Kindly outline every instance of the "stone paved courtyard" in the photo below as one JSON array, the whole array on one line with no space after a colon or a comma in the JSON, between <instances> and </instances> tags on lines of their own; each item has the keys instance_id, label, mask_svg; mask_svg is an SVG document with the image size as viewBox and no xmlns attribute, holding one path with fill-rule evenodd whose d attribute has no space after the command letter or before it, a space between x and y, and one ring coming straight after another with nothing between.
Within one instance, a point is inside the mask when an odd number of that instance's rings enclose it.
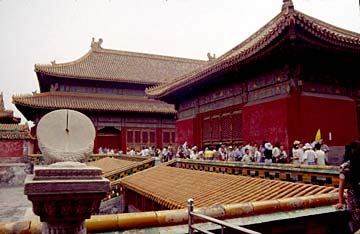
<instances>
[{"instance_id":1,"label":"stone paved courtyard","mask_svg":"<svg viewBox=\"0 0 360 234\"><path fill-rule=\"evenodd\" d=\"M0 223L4 223L21 221L28 220L39 220L39 218L33 214L32 209L31 203L24 194L24 186L13 186L11 187L0 187Z\"/></svg>"}]
</instances>

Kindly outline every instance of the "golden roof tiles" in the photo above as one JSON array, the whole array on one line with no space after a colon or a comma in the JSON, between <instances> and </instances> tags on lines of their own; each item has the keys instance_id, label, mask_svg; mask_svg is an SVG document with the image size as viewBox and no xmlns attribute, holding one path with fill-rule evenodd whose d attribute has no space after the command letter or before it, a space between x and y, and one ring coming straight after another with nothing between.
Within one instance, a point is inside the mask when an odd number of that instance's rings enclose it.
<instances>
[{"instance_id":1,"label":"golden roof tiles","mask_svg":"<svg viewBox=\"0 0 360 234\"><path fill-rule=\"evenodd\" d=\"M126 177L121 180L121 184L126 187L165 206L170 209L185 208L187 199L192 198L196 201L197 207L205 207L209 206L261 201L297 197L335 193L339 190L333 187L329 187L307 184L302 184L282 181L268 180L241 176L207 172L176 168L167 166L158 166L142 172Z\"/></svg>"},{"instance_id":2,"label":"golden roof tiles","mask_svg":"<svg viewBox=\"0 0 360 234\"><path fill-rule=\"evenodd\" d=\"M80 110L101 111L126 112L157 113L164 114L175 114L176 112L173 105L160 101L138 96L111 95L99 94L90 94L63 92L45 92L37 94L13 96L13 103L16 105L26 106L36 108L40 108L59 109L63 108Z\"/></svg>"},{"instance_id":3,"label":"golden roof tiles","mask_svg":"<svg viewBox=\"0 0 360 234\"><path fill-rule=\"evenodd\" d=\"M54 76L58 76L70 78L128 82L133 83L153 84L163 82L166 80L181 76L204 65L206 61L173 57L133 52L122 51L106 49L101 48L99 42L95 42L93 41L90 51L82 57L77 60L67 63L57 64L53 61L50 65L35 65L35 71L41 73ZM95 43L98 46L93 46Z\"/></svg>"},{"instance_id":4,"label":"golden roof tiles","mask_svg":"<svg viewBox=\"0 0 360 234\"><path fill-rule=\"evenodd\" d=\"M0 139L12 139L10 140L19 139L34 139L34 138L30 133L29 126L26 124L0 124Z\"/></svg>"},{"instance_id":5,"label":"golden roof tiles","mask_svg":"<svg viewBox=\"0 0 360 234\"><path fill-rule=\"evenodd\" d=\"M99 167L102 171L103 174L108 173L112 171L116 170L120 168L126 167L130 165L136 164L139 162L133 161L123 160L114 158L106 157L99 160L91 162L88 162L87 165L92 166Z\"/></svg>"}]
</instances>

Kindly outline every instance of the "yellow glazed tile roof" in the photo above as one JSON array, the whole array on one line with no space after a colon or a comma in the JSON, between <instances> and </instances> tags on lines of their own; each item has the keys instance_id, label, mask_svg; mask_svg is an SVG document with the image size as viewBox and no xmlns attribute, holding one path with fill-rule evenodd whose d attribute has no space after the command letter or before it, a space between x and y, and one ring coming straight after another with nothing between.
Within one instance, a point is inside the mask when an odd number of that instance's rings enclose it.
<instances>
[{"instance_id":1,"label":"yellow glazed tile roof","mask_svg":"<svg viewBox=\"0 0 360 234\"><path fill-rule=\"evenodd\" d=\"M35 138L31 136L29 126L26 124L0 124L0 139L33 139Z\"/></svg>"},{"instance_id":2,"label":"yellow glazed tile roof","mask_svg":"<svg viewBox=\"0 0 360 234\"><path fill-rule=\"evenodd\" d=\"M157 166L142 172L123 178L120 183L128 189L132 190L170 209L186 208L186 202L188 198L193 198L196 202L196 207L206 207L210 206L262 201L324 194L335 193L339 192L337 188L314 185L262 179L241 176L207 172L176 168L167 166Z\"/></svg>"},{"instance_id":3,"label":"yellow glazed tile roof","mask_svg":"<svg viewBox=\"0 0 360 234\"><path fill-rule=\"evenodd\" d=\"M101 111L124 112L158 113L163 114L175 114L176 111L173 105L161 101L150 99L146 97L134 96L112 95L98 94L88 94L64 92L45 92L36 94L29 95L23 95L13 96L13 103L16 105L38 108L57 109L63 108L79 110Z\"/></svg>"},{"instance_id":4,"label":"yellow glazed tile roof","mask_svg":"<svg viewBox=\"0 0 360 234\"><path fill-rule=\"evenodd\" d=\"M57 64L53 61L51 65L35 65L35 72L54 76L58 76L70 78L83 79L126 82L135 83L158 83L181 76L206 64L206 61L166 56L132 52L104 49L100 46L102 41L100 38L98 42L92 42L90 51L82 57L77 60L67 63Z\"/></svg>"},{"instance_id":5,"label":"yellow glazed tile roof","mask_svg":"<svg viewBox=\"0 0 360 234\"><path fill-rule=\"evenodd\" d=\"M86 163L88 164L86 165L98 167L103 170L102 171L103 174L108 173L112 171L116 170L120 168L126 167L130 165L136 164L139 162L134 161L122 160L108 157L95 161Z\"/></svg>"},{"instance_id":6,"label":"yellow glazed tile roof","mask_svg":"<svg viewBox=\"0 0 360 234\"><path fill-rule=\"evenodd\" d=\"M236 64L246 63L256 56L263 49L278 38L283 33L291 27L303 30L327 44L354 51L360 51L360 34L336 27L327 23L307 15L294 9L292 3L287 2L283 6L282 11L270 21L247 39L220 57L202 67L174 80L151 87L146 90L147 95L157 98L163 97L175 91L200 81L213 74ZM300 32L295 35L301 37ZM287 35L291 35L287 31Z\"/></svg>"}]
</instances>

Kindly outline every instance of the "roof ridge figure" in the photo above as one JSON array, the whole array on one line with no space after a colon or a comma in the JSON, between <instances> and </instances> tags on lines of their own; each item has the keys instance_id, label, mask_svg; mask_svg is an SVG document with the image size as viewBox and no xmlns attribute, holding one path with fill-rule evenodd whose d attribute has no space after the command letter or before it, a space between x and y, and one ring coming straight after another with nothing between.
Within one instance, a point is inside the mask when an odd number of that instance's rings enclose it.
<instances>
[{"instance_id":1,"label":"roof ridge figure","mask_svg":"<svg viewBox=\"0 0 360 234\"><path fill-rule=\"evenodd\" d=\"M98 51L104 48L101 47L102 42L103 44L103 39L101 38L100 37L96 43L94 36L92 39L91 45L91 49L95 51Z\"/></svg>"},{"instance_id":2,"label":"roof ridge figure","mask_svg":"<svg viewBox=\"0 0 360 234\"><path fill-rule=\"evenodd\" d=\"M293 0L283 0L282 11L286 11L286 13L293 12L294 10L294 5L292 1Z\"/></svg>"}]
</instances>

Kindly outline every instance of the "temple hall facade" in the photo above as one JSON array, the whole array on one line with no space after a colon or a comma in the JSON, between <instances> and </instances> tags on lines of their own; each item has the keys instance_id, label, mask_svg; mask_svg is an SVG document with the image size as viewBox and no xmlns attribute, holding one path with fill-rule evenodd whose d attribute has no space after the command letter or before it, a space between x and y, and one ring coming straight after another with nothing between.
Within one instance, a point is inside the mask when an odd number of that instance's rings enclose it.
<instances>
[{"instance_id":1,"label":"temple hall facade","mask_svg":"<svg viewBox=\"0 0 360 234\"><path fill-rule=\"evenodd\" d=\"M35 69L40 89L39 93L35 91L29 95L21 95L13 96L13 102L18 109L27 119L34 122L35 128L41 117L52 110L61 109L72 109L82 112L92 120L96 128L96 136L94 149L95 153L99 147L125 151L129 148L134 148L138 150L142 147L154 146L159 147L173 145L175 141L175 123L176 111L173 105L157 100L147 98L144 91L147 87L161 84L167 80L173 79L186 74L204 65L206 61L140 53L106 49L102 48L102 39L96 42L93 38L90 51L80 58L74 61L58 64L53 60L50 65L35 64Z\"/></svg>"},{"instance_id":2,"label":"temple hall facade","mask_svg":"<svg viewBox=\"0 0 360 234\"><path fill-rule=\"evenodd\" d=\"M186 141L192 145L196 144L201 147L223 143L228 144L246 143L248 142L261 144L263 140L283 143L289 150L294 140L310 143L314 141L317 130L321 130L322 138L327 145L341 147L359 138L360 89L358 64L360 63L360 34L339 28L305 14L295 9L291 0L285 0L280 13L247 39L194 73L189 74L180 79L147 89L147 96L176 105L178 116L176 127L177 144L181 144Z\"/></svg>"}]
</instances>

